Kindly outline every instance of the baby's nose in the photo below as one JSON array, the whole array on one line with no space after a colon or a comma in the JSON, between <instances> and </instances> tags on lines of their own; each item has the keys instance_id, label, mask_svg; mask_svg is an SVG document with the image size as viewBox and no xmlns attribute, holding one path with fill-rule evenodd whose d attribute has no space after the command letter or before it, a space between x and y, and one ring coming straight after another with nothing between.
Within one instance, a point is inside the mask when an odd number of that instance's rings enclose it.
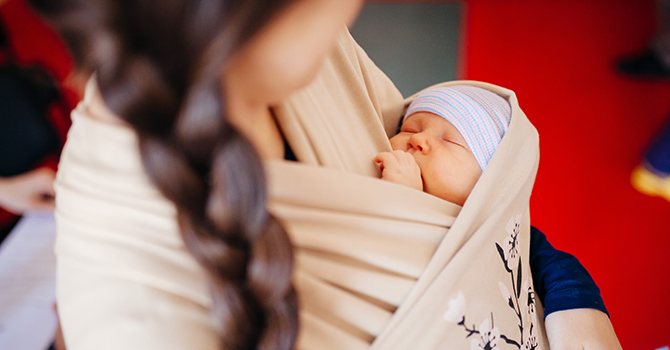
<instances>
[{"instance_id":1,"label":"baby's nose","mask_svg":"<svg viewBox=\"0 0 670 350\"><path fill-rule=\"evenodd\" d=\"M408 141L408 145L410 149L411 148L415 149L420 152L426 152L429 150L429 146L428 137L423 133L417 133L412 135Z\"/></svg>"}]
</instances>

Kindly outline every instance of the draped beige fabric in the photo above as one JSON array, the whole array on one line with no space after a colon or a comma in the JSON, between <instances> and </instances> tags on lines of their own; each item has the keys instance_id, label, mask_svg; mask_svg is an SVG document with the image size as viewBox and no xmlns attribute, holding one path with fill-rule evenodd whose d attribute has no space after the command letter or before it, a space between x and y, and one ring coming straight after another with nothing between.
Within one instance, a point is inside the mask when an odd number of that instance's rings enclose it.
<instances>
[{"instance_id":1,"label":"draped beige fabric","mask_svg":"<svg viewBox=\"0 0 670 350\"><path fill-rule=\"evenodd\" d=\"M538 135L519 108L513 92L480 82L458 82L490 89L509 100L513 110L512 122L500 146L463 208L419 191L380 180L378 167L371 161L378 152L389 149L388 136L393 134L408 102L345 32L315 81L273 110L282 130L299 162L271 161L265 163L270 196L269 208L285 224L296 250L295 282L299 295L302 314L298 349L452 349L496 347L503 349L546 347L540 306L534 301L528 261L529 221L528 202L538 164ZM209 311L211 304L204 272L185 250L176 225L174 207L155 190L142 170L135 133L124 124L102 122L95 115L105 112L93 81L89 83L85 99L73 113L73 123L57 177L57 213L58 301L67 349L217 349L217 323Z\"/></svg>"}]
</instances>

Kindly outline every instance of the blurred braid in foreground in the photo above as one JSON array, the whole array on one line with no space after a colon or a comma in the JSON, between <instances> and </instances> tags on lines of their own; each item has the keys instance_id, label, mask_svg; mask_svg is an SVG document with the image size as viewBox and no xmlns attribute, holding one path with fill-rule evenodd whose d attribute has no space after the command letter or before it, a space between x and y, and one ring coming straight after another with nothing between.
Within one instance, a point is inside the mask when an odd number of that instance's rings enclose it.
<instances>
[{"instance_id":1,"label":"blurred braid in foreground","mask_svg":"<svg viewBox=\"0 0 670 350\"><path fill-rule=\"evenodd\" d=\"M298 331L297 299L291 281L293 254L287 234L277 220L266 209L266 184L260 159L249 141L228 122L222 82L223 68L231 56L271 20L275 14L286 7L291 0L183 0L179 1L139 0L116 1L88 0L35 1L34 6L51 20L69 45L81 72L96 73L99 89L107 106L116 114L130 123L139 135L139 147L145 170L157 188L176 205L182 238L190 253L208 273L214 306L212 310L221 323L222 348L227 349L293 349Z\"/></svg>"}]
</instances>

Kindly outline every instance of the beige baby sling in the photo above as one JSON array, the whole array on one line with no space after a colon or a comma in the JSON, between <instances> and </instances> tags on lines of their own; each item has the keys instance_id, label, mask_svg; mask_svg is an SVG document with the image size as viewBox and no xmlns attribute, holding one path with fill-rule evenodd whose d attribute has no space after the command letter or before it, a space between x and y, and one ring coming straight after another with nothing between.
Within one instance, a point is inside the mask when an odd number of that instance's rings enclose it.
<instances>
[{"instance_id":1,"label":"beige baby sling","mask_svg":"<svg viewBox=\"0 0 670 350\"><path fill-rule=\"evenodd\" d=\"M273 110L288 142L299 161L266 161L270 199L269 208L286 226L296 251L295 284L300 297L301 327L297 349L547 349L541 306L534 294L529 265L529 200L539 160L537 133L520 109L513 91L478 82L456 82L443 84L470 84L493 91L509 101L513 111L510 128L463 208L425 193L379 179L379 170L372 160L379 151L390 150L388 136L393 134L410 99L406 100L345 32L315 81ZM91 118L97 89L91 81L86 98L73 114L73 125L62 158L57 184L57 210L58 304L68 349L218 349L218 324L210 313L211 301L204 272L184 249L176 225L174 207L151 186L141 168L135 135L127 126L107 124Z\"/></svg>"}]
</instances>

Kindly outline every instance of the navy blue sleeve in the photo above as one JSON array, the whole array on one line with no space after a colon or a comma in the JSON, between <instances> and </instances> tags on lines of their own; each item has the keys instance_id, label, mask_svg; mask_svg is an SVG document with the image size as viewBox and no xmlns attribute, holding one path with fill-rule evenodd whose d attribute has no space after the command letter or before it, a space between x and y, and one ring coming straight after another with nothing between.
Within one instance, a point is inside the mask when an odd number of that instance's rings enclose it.
<instances>
[{"instance_id":1,"label":"navy blue sleeve","mask_svg":"<svg viewBox=\"0 0 670 350\"><path fill-rule=\"evenodd\" d=\"M545 308L545 317L553 312L571 309L584 308L596 309L604 312L609 315L605 306L598 287L590 275L577 258L570 254L555 249L549 242L544 234L536 228L531 226L530 259L531 270L536 293Z\"/></svg>"}]
</instances>

